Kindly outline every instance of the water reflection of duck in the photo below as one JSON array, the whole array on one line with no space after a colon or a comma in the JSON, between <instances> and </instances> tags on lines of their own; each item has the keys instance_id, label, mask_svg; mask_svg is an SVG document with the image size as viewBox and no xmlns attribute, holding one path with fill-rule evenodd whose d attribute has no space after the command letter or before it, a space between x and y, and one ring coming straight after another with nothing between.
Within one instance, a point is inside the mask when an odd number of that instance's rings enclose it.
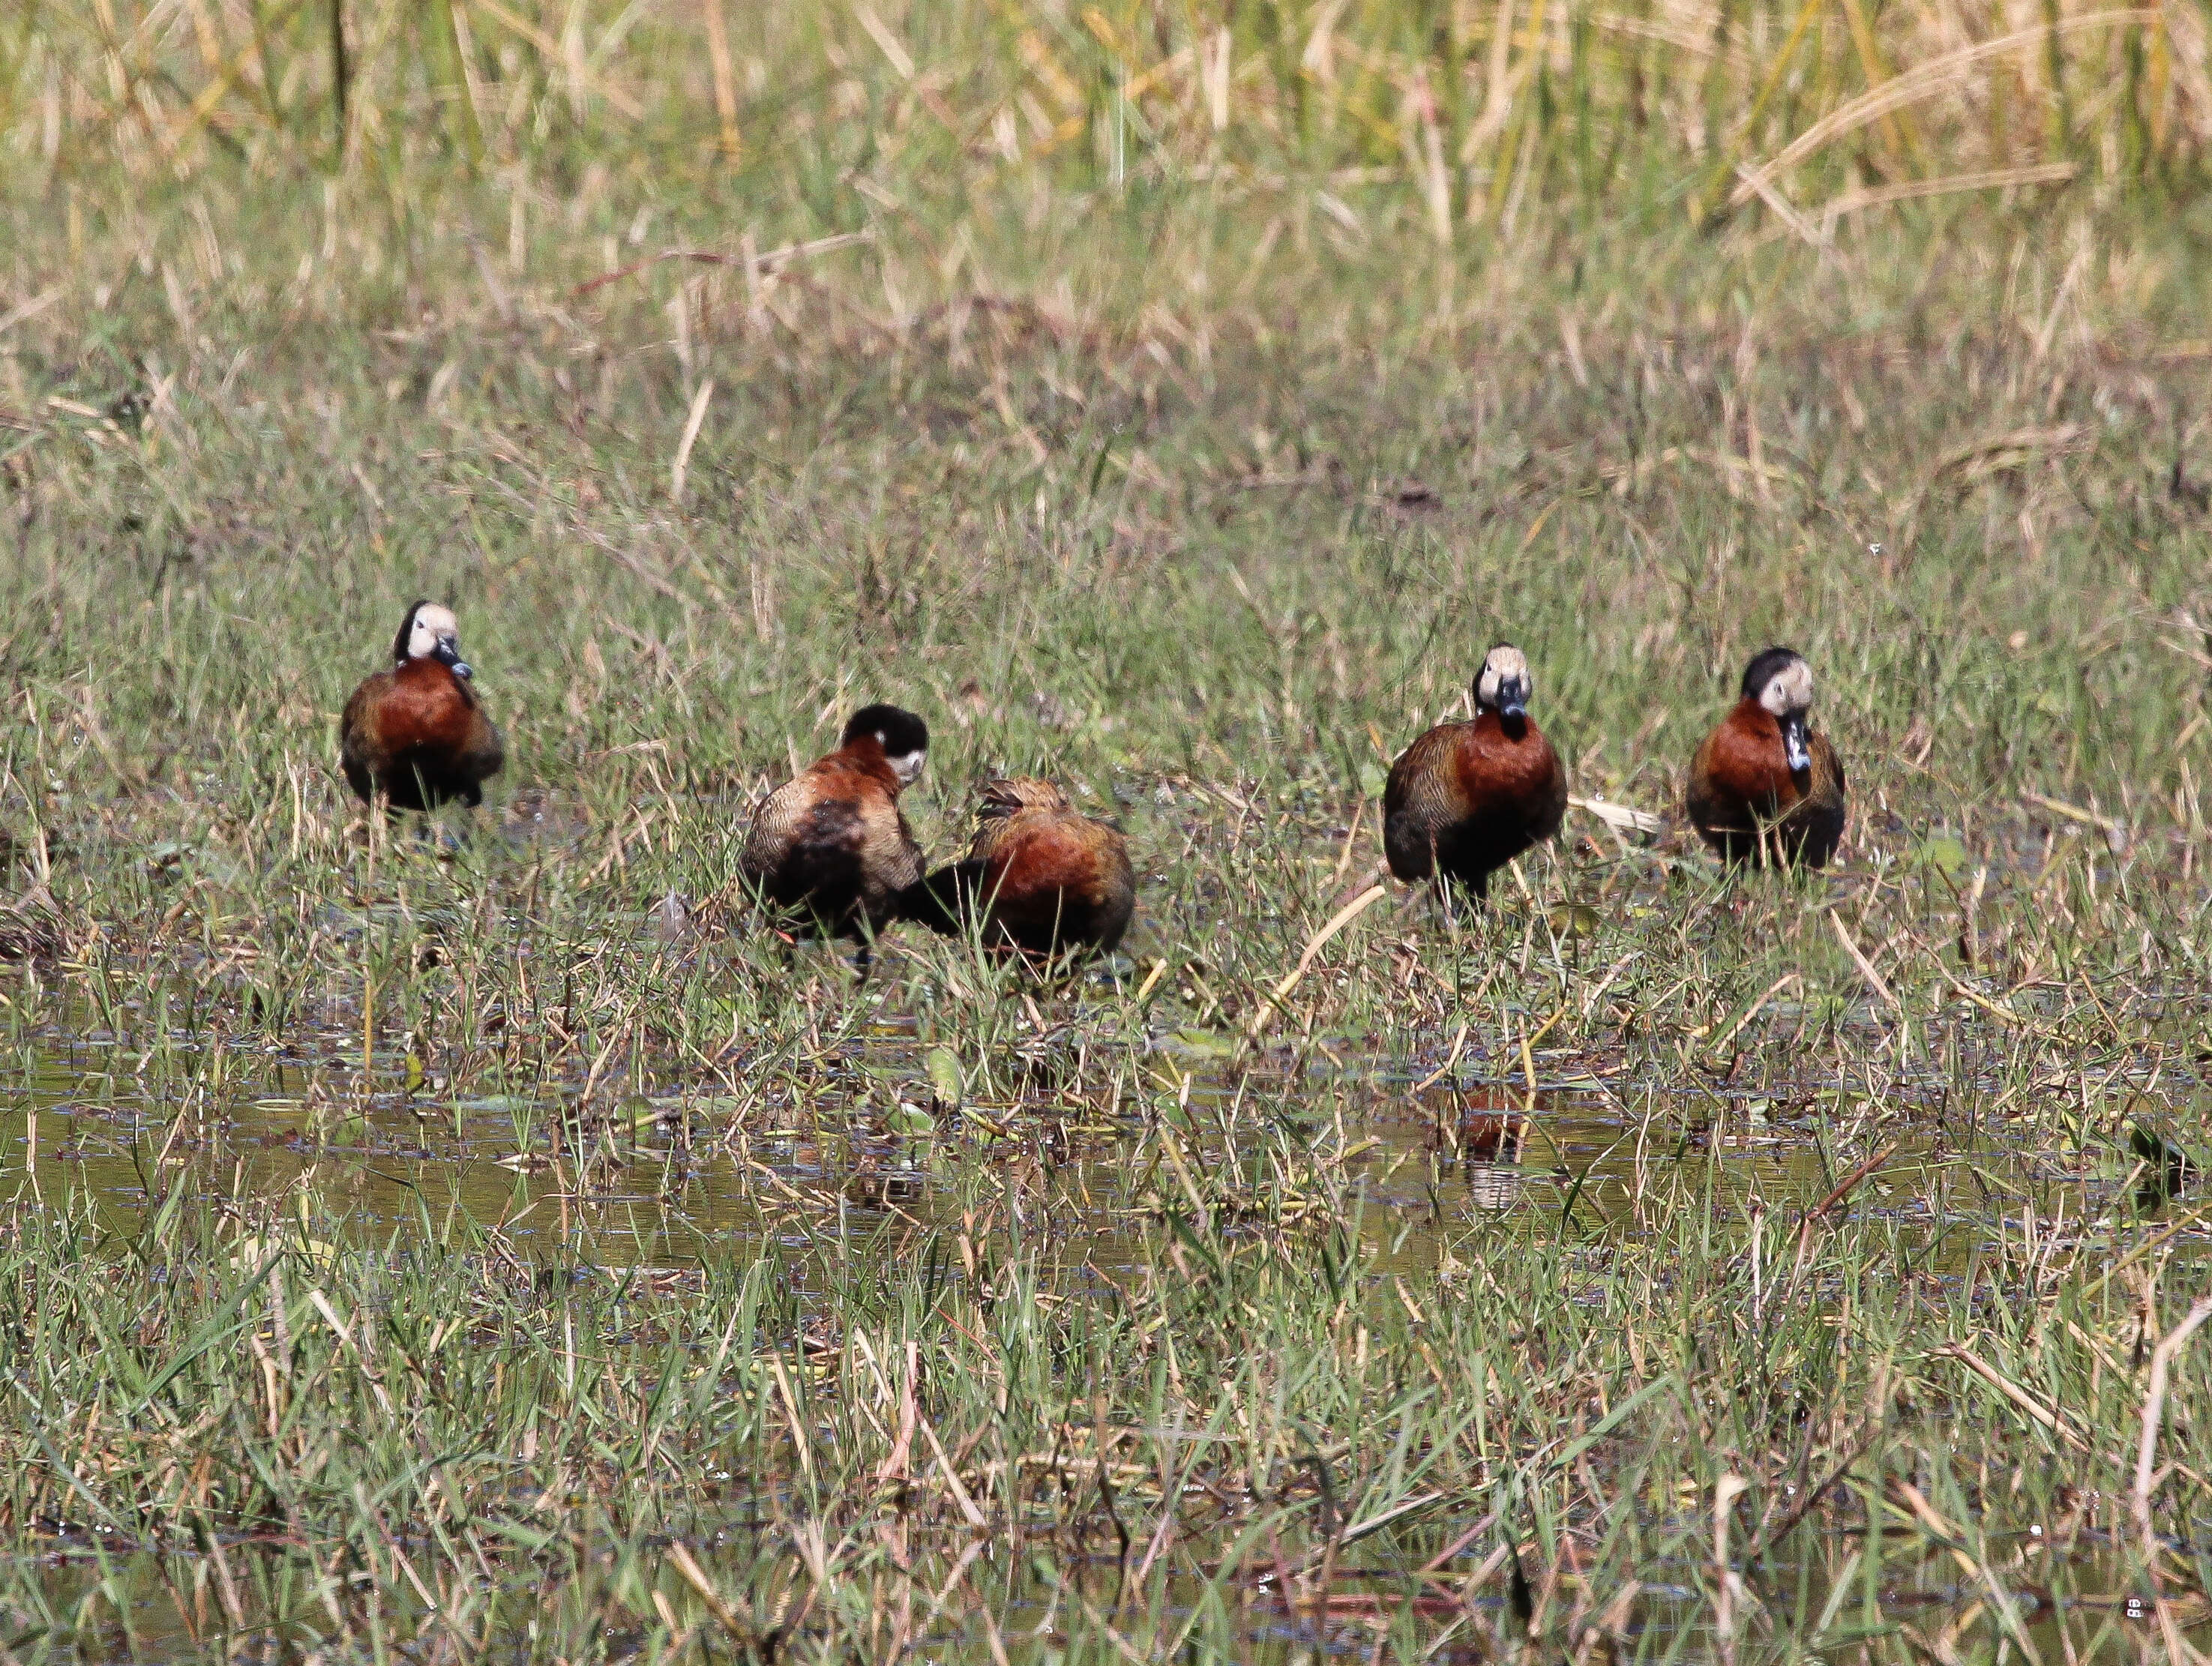
<instances>
[{"instance_id":1,"label":"water reflection of duck","mask_svg":"<svg viewBox=\"0 0 2212 1666\"><path fill-rule=\"evenodd\" d=\"M1473 687L1477 713L1471 721L1438 725L1419 738L1394 764L1385 788L1383 836L1388 867L1402 882L1438 879L1485 896L1490 874L1559 830L1567 800L1566 773L1552 745L1527 714L1533 683L1527 660L1516 647L1504 642L1490 648Z\"/></svg>"},{"instance_id":2,"label":"water reflection of duck","mask_svg":"<svg viewBox=\"0 0 2212 1666\"><path fill-rule=\"evenodd\" d=\"M1493 1210L1510 1207L1525 1181L1521 1171L1532 1120L1514 1095L1497 1088L1480 1087L1445 1091L1434 1106L1437 1150L1449 1162L1456 1162L1464 1173L1474 1206Z\"/></svg>"},{"instance_id":3,"label":"water reflection of duck","mask_svg":"<svg viewBox=\"0 0 2212 1666\"><path fill-rule=\"evenodd\" d=\"M921 775L926 762L928 732L923 719L891 705L866 706L848 721L839 746L770 794L754 813L740 859L741 875L769 909L787 924L818 935L844 935L863 942L892 919L896 895L921 879L924 860L898 804L900 793Z\"/></svg>"},{"instance_id":4,"label":"water reflection of duck","mask_svg":"<svg viewBox=\"0 0 2212 1666\"><path fill-rule=\"evenodd\" d=\"M1820 867L1832 859L1846 820L1845 779L1841 762L1826 735L1808 727L1814 680L1808 662L1790 648L1771 647L1754 657L1745 670L1738 702L1699 746L1691 765L1686 796L1686 814L1709 847L1730 863L1753 860Z\"/></svg>"},{"instance_id":5,"label":"water reflection of duck","mask_svg":"<svg viewBox=\"0 0 2212 1666\"><path fill-rule=\"evenodd\" d=\"M343 709L339 727L342 770L353 790L366 804L382 800L393 809L427 810L454 799L472 808L482 801L482 783L503 768L503 742L474 690L471 669L459 655L455 616L443 605L417 600L404 615L393 644L393 669L372 675L356 687Z\"/></svg>"},{"instance_id":6,"label":"water reflection of duck","mask_svg":"<svg viewBox=\"0 0 2212 1666\"><path fill-rule=\"evenodd\" d=\"M921 1199L926 1189L926 1177L918 1173L888 1170L866 1170L852 1175L844 1188L847 1201L856 1207L892 1213Z\"/></svg>"},{"instance_id":7,"label":"water reflection of duck","mask_svg":"<svg viewBox=\"0 0 2212 1666\"><path fill-rule=\"evenodd\" d=\"M1518 1111L1483 1111L1472 1113L1462 1120L1461 1129L1462 1168L1468 1187L1470 1203L1486 1211L1502 1211L1514 1205L1525 1182L1521 1168L1531 1119Z\"/></svg>"},{"instance_id":8,"label":"water reflection of duck","mask_svg":"<svg viewBox=\"0 0 2212 1666\"><path fill-rule=\"evenodd\" d=\"M1417 1100L1429 1110L1435 1128L1436 1148L1462 1160L1518 1163L1531 1121L1517 1094L1492 1084L1464 1087L1425 1088L1416 1094Z\"/></svg>"},{"instance_id":9,"label":"water reflection of duck","mask_svg":"<svg viewBox=\"0 0 2212 1666\"><path fill-rule=\"evenodd\" d=\"M1134 878L1125 838L1117 830L1076 811L1059 786L1042 779L1016 778L988 781L981 790L971 848L965 859L937 870L899 899L900 914L940 933L957 934L979 920L986 945L1042 957L1065 951L1109 952L1119 943L1133 914Z\"/></svg>"},{"instance_id":10,"label":"water reflection of duck","mask_svg":"<svg viewBox=\"0 0 2212 1666\"><path fill-rule=\"evenodd\" d=\"M2130 1150L2141 1164L2135 1199L2139 1208L2155 1210L2193 1185L2201 1176L2188 1152L2154 1127L2137 1122L2128 1128Z\"/></svg>"},{"instance_id":11,"label":"water reflection of duck","mask_svg":"<svg viewBox=\"0 0 2212 1666\"><path fill-rule=\"evenodd\" d=\"M1519 1163L1527 1137L1529 1118L1521 1112L1486 1110L1470 1113L1462 1119L1460 1128L1460 1151L1463 1161L1514 1166Z\"/></svg>"}]
</instances>

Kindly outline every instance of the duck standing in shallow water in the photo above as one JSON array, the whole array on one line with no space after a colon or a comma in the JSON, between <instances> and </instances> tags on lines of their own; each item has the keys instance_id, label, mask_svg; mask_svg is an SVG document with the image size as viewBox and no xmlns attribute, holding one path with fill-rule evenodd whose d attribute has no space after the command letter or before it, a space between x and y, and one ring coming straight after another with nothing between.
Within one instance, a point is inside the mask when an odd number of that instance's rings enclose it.
<instances>
[{"instance_id":1,"label":"duck standing in shallow water","mask_svg":"<svg viewBox=\"0 0 2212 1666\"><path fill-rule=\"evenodd\" d=\"M1109 952L1118 945L1133 914L1134 876L1124 836L1112 827L1079 813L1056 784L1030 777L988 781L981 790L975 832L968 856L933 873L901 901L902 915L947 935L960 934L979 919L985 945L1044 958L1062 952Z\"/></svg>"},{"instance_id":2,"label":"duck standing in shallow water","mask_svg":"<svg viewBox=\"0 0 2212 1666\"><path fill-rule=\"evenodd\" d=\"M1808 664L1792 649L1771 647L1753 658L1743 676L1740 700L1700 745L1692 763L1686 794L1686 814L1708 846L1729 862L1782 862L1818 868L1832 858L1846 822L1845 777L1840 761L1825 734L1808 727L1814 682Z\"/></svg>"},{"instance_id":3,"label":"duck standing in shallow water","mask_svg":"<svg viewBox=\"0 0 2212 1666\"><path fill-rule=\"evenodd\" d=\"M1527 714L1533 682L1524 654L1510 643L1491 648L1474 686L1476 714L1473 721L1439 725L1419 738L1393 765L1385 789L1382 834L1389 872L1407 884L1437 879L1485 896L1490 874L1559 830L1567 801L1566 773L1554 750Z\"/></svg>"},{"instance_id":4,"label":"duck standing in shallow water","mask_svg":"<svg viewBox=\"0 0 2212 1666\"><path fill-rule=\"evenodd\" d=\"M848 937L864 944L895 916L896 898L924 877L924 860L898 804L900 793L921 775L926 762L928 733L923 719L894 706L876 703L862 709L848 721L840 745L769 795L753 816L740 858L741 876L783 922L815 935Z\"/></svg>"},{"instance_id":5,"label":"duck standing in shallow water","mask_svg":"<svg viewBox=\"0 0 2212 1666\"><path fill-rule=\"evenodd\" d=\"M370 676L357 687L344 707L339 727L342 769L349 785L365 804L382 800L393 808L428 811L454 799L473 808L482 800L482 783L501 769L504 760L501 736L485 712L473 686L471 669L459 655L455 616L443 605L419 600L409 608L393 642L394 669Z\"/></svg>"}]
</instances>

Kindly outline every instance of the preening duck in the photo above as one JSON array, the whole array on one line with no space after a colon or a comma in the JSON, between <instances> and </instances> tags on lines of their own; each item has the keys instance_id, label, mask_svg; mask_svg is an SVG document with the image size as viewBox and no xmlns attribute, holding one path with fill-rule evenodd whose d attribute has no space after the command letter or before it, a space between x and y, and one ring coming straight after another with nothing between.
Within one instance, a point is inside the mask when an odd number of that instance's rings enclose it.
<instances>
[{"instance_id":1,"label":"preening duck","mask_svg":"<svg viewBox=\"0 0 2212 1666\"><path fill-rule=\"evenodd\" d=\"M981 787L969 851L963 860L938 869L901 899L903 915L946 934L960 934L976 926L986 945L1042 957L1066 952L1110 952L1125 933L1133 911L1134 877L1125 838L1117 830L1078 812L1060 787L1046 780L1015 778L989 781Z\"/></svg>"}]
</instances>

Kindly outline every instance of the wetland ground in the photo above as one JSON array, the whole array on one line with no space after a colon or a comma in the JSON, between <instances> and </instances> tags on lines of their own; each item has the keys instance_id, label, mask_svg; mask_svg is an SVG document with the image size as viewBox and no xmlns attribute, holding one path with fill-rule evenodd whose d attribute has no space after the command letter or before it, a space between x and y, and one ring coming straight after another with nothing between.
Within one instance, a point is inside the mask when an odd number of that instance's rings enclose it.
<instances>
[{"instance_id":1,"label":"wetland ground","mask_svg":"<svg viewBox=\"0 0 2212 1666\"><path fill-rule=\"evenodd\" d=\"M325 170L304 137L301 82L237 74L296 121L110 156L61 94L9 105L0 296L0 1661L1372 1660L2196 1661L2212 1645L2212 1398L2206 1118L2212 965L2201 788L2212 759L2212 478L2196 210L2095 179L1887 204L1809 241L1760 219L1696 224L1665 185L1498 211L1443 246L1403 180L1168 167L950 186L829 124L864 84L890 136L963 91L892 54L866 8L830 82L776 100L744 76L700 97L749 135L743 168L562 137L562 87L480 53L483 158L416 155L395 101ZM986 773L1048 773L1128 831L1140 870L1139 921L1115 959L1048 981L912 933L887 938L871 971L763 933L732 889L749 806L873 698L919 709L935 738L910 813L943 852ZM1456 923L1395 896L1309 949L1375 859L1382 774L1503 635L1522 644L1577 795L1660 818L1643 831L1584 808ZM1807 653L1852 787L1843 860L1820 876L1729 876L1674 824L1682 768L1752 651L1781 639ZM335 714L416 594L449 602L510 760L483 812L386 826L361 814L335 769ZM149 72L142 107L188 111Z\"/></svg>"}]
</instances>

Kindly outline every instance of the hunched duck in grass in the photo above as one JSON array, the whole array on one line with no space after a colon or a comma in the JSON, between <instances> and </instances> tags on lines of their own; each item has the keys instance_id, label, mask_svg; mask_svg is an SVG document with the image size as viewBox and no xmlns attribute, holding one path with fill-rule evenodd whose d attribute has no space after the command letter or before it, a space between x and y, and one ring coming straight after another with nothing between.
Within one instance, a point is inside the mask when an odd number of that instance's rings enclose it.
<instances>
[{"instance_id":1,"label":"hunched duck in grass","mask_svg":"<svg viewBox=\"0 0 2212 1666\"><path fill-rule=\"evenodd\" d=\"M1109 952L1119 944L1133 912L1134 878L1125 838L1117 830L1078 812L1060 787L1048 781L1025 777L989 781L981 790L973 837L967 856L930 874L901 900L902 915L941 933L957 935L977 928L986 946L1044 958L1064 952Z\"/></svg>"},{"instance_id":2,"label":"hunched duck in grass","mask_svg":"<svg viewBox=\"0 0 2212 1666\"><path fill-rule=\"evenodd\" d=\"M779 923L807 935L846 937L865 943L895 917L896 899L924 877L925 861L899 805L900 793L922 774L929 733L923 719L893 705L874 703L854 714L846 725L839 746L769 795L752 817L740 859L740 874Z\"/></svg>"}]
</instances>

